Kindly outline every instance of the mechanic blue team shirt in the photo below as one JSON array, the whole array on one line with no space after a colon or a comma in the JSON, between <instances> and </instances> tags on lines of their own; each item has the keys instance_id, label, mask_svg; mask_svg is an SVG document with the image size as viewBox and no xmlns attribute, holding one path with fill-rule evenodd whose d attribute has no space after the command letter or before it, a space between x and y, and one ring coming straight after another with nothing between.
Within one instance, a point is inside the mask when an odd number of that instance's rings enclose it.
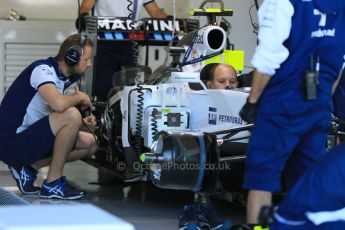
<instances>
[{"instance_id":1,"label":"mechanic blue team shirt","mask_svg":"<svg viewBox=\"0 0 345 230\"><path fill-rule=\"evenodd\" d=\"M0 105L0 136L10 136L23 131L29 126L52 112L52 110L46 101L41 96L38 91L39 87L45 84L51 83L54 84L59 92L63 93L66 87L79 79L79 76L75 76L67 78L61 71L55 58L51 57L45 60L39 60L32 63L20 74L12 84L6 93Z\"/></svg>"},{"instance_id":2,"label":"mechanic blue team shirt","mask_svg":"<svg viewBox=\"0 0 345 230\"><path fill-rule=\"evenodd\" d=\"M319 70L318 100L329 100L331 97L331 89L344 63L345 45L340 48L338 44L342 44L345 38L344 15L344 9L345 1L338 0L265 0L260 7L258 15L260 24L259 37L259 42L252 60L252 64L258 71L272 76L260 100L270 99L274 98L278 99L285 96L294 94L299 98L303 96L304 71L308 69L311 63L309 54L314 54L314 60L319 59L320 72ZM316 69L316 61L312 65Z\"/></svg>"}]
</instances>

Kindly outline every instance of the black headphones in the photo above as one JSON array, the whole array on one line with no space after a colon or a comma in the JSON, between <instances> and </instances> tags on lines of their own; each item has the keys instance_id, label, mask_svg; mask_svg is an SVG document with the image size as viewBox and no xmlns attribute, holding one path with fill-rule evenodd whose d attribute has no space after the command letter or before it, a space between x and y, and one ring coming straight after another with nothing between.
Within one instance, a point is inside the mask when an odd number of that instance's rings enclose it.
<instances>
[{"instance_id":1,"label":"black headphones","mask_svg":"<svg viewBox=\"0 0 345 230\"><path fill-rule=\"evenodd\" d=\"M73 66L78 64L83 53L83 49L85 42L87 38L86 34L82 33L81 33L77 44L73 44L68 50L64 58L64 62L69 66Z\"/></svg>"}]
</instances>

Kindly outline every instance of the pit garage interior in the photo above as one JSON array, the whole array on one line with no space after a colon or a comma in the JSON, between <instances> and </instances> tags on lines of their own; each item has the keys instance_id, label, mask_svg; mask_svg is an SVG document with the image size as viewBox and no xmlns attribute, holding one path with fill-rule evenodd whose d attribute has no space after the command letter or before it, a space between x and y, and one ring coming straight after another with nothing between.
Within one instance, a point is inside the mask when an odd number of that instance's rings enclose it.
<instances>
[{"instance_id":1,"label":"pit garage interior","mask_svg":"<svg viewBox=\"0 0 345 230\"><path fill-rule=\"evenodd\" d=\"M41 199L37 196L21 194L6 165L0 161L0 230L14 229L18 230L25 229L132 229L142 230L163 229L168 230L178 229L178 217L184 205L193 203L196 198L195 192L159 188L153 185L150 181L124 182L113 174L110 170L91 164L86 161L77 161L66 164L64 174L72 184L87 191L87 195L84 199L71 201L52 199ZM78 1L64 0L0 0L0 100L20 72L33 61L55 55L61 42L69 35L77 32L75 25L78 9ZM231 27L227 37L235 50L244 50L243 67L239 74L248 73L253 69L250 60L255 50L257 39L257 11L254 0L243 0L205 1L199 0L156 0L157 4L166 12L171 15L175 14L177 19L191 18L199 20L201 26L206 23L205 17L199 16L195 17L189 15L189 9L198 8L206 2L204 8L219 8L223 2L225 8L233 9L233 16L223 16L229 23ZM235 223L245 223L245 208L242 204L229 202L225 197L212 196L211 200L221 211L225 218ZM153 46L148 49L140 48L140 64L147 63L153 71L163 63L167 49L163 46ZM47 174L47 167L40 170L37 184L41 184ZM21 20L10 18L10 11L23 16L26 20ZM149 17L144 11L141 18Z\"/></svg>"}]
</instances>

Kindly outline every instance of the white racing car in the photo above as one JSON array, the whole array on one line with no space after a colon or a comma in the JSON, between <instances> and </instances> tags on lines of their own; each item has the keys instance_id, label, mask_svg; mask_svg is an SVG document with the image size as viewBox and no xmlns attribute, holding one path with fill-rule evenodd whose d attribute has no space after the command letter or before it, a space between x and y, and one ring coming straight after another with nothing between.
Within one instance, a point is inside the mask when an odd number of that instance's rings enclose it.
<instances>
[{"instance_id":1,"label":"white racing car","mask_svg":"<svg viewBox=\"0 0 345 230\"><path fill-rule=\"evenodd\" d=\"M229 90L208 90L200 79L198 72L190 72L190 67L202 69L203 61L194 63L195 59L219 54L226 46L226 34L222 28L214 25L203 27L191 34L187 35L170 50L177 56L174 63L167 67L163 67L151 74L147 67L139 67L117 73L113 76L117 86L121 83L123 87L115 89L102 111L99 137L108 150L101 161L103 166L115 172L126 181L135 180L150 180L157 186L162 188L188 190L196 192L212 192L216 190L229 200L243 200L243 196L237 199L232 195L240 194L246 147L250 133L251 124L246 124L239 116L239 111L244 104L248 93L247 89ZM127 169L119 168L119 163L126 163ZM192 63L181 68L182 62Z\"/></svg>"}]
</instances>

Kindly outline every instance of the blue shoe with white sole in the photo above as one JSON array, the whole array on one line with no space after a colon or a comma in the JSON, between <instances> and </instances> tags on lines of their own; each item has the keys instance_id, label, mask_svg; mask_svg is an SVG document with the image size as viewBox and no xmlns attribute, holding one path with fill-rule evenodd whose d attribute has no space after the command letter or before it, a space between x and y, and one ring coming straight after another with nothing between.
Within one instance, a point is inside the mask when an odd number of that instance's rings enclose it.
<instances>
[{"instance_id":1,"label":"blue shoe with white sole","mask_svg":"<svg viewBox=\"0 0 345 230\"><path fill-rule=\"evenodd\" d=\"M25 167L16 168L16 167L9 167L11 174L15 180L20 191L24 194L29 194L29 195L33 194L37 194L41 191L41 187L34 186L34 181L36 180L37 176L37 171L35 172L34 170L30 170L29 167L25 166Z\"/></svg>"},{"instance_id":2,"label":"blue shoe with white sole","mask_svg":"<svg viewBox=\"0 0 345 230\"><path fill-rule=\"evenodd\" d=\"M86 194L84 191L80 191L70 185L66 179L67 178L63 176L53 182L49 183L45 180L44 181L42 185L42 187L40 195L41 198L50 198L61 199L72 200L79 199L83 198Z\"/></svg>"}]
</instances>

